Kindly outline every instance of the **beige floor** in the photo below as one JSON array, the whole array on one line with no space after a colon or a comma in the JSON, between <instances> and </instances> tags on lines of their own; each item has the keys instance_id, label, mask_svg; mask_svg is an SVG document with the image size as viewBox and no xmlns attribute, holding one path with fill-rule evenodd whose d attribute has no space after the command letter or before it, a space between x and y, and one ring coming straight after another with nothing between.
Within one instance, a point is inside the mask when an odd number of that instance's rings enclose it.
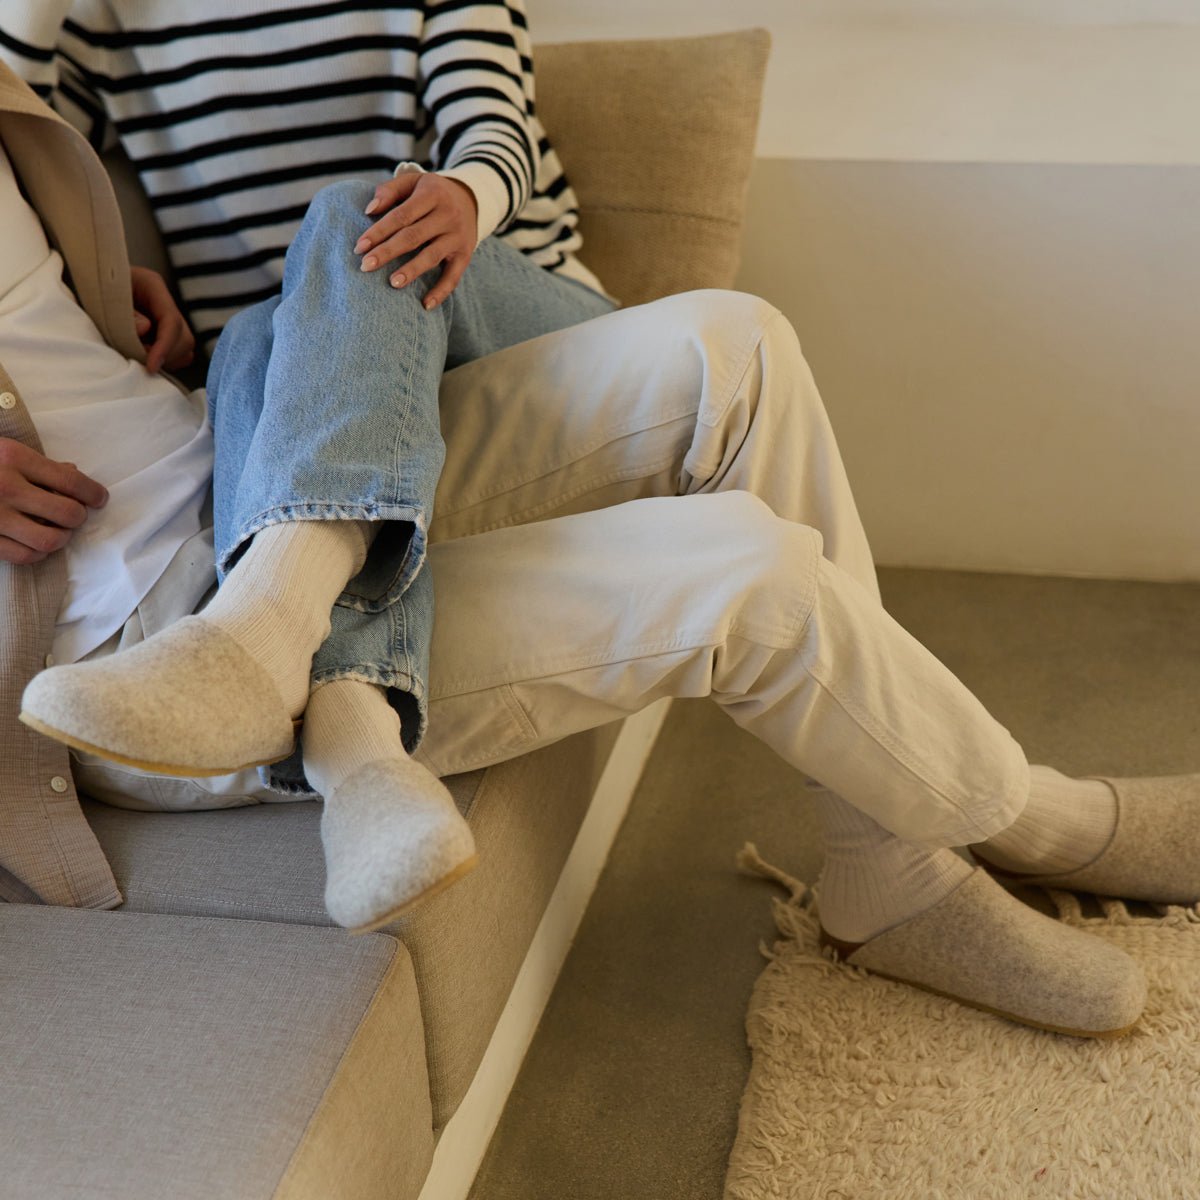
<instances>
[{"instance_id":1,"label":"beige floor","mask_svg":"<svg viewBox=\"0 0 1200 1200\"><path fill-rule=\"evenodd\" d=\"M677 704L661 737L472 1192L479 1200L718 1200L748 1060L741 1020L762 962L757 943L771 937L770 885L737 875L733 857L746 840L756 841L763 856L802 878L814 879L818 868L811 815L789 769L705 702ZM893 614L966 681L1024 745L1030 758L1073 773L1171 773L1200 768L1200 588L912 571L883 572L884 599Z\"/></svg>"}]
</instances>

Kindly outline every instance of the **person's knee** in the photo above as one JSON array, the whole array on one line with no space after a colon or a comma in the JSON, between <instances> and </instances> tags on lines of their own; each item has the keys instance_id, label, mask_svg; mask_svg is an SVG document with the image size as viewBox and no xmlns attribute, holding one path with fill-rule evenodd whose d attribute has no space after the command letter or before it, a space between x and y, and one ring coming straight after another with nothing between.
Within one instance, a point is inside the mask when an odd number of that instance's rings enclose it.
<instances>
[{"instance_id":1,"label":"person's knee","mask_svg":"<svg viewBox=\"0 0 1200 1200\"><path fill-rule=\"evenodd\" d=\"M305 224L319 223L323 227L333 226L342 229L352 228L359 234L371 223L363 212L375 193L375 185L369 181L357 179L348 179L334 182L323 187L315 194L309 205L305 218Z\"/></svg>"},{"instance_id":2,"label":"person's knee","mask_svg":"<svg viewBox=\"0 0 1200 1200\"><path fill-rule=\"evenodd\" d=\"M746 293L720 289L708 289L680 293L666 297L639 311L648 316L652 314L661 326L661 337L678 345L701 342L711 354L739 353L754 348L767 329L780 315L777 309L762 298Z\"/></svg>"},{"instance_id":3,"label":"person's knee","mask_svg":"<svg viewBox=\"0 0 1200 1200\"><path fill-rule=\"evenodd\" d=\"M721 607L737 626L753 637L777 644L795 632L810 601L823 551L823 537L817 529L781 518L761 499L746 491L731 491L684 498L677 511L680 519L670 535L681 544L695 546L705 565L695 588L725 598Z\"/></svg>"},{"instance_id":4,"label":"person's knee","mask_svg":"<svg viewBox=\"0 0 1200 1200\"><path fill-rule=\"evenodd\" d=\"M249 306L236 312L225 325L211 355L207 383L210 392L215 389L224 371L225 365L231 359L238 360L249 354L269 354L273 311L276 303L273 299Z\"/></svg>"},{"instance_id":5,"label":"person's knee","mask_svg":"<svg viewBox=\"0 0 1200 1200\"><path fill-rule=\"evenodd\" d=\"M757 417L760 403L770 403L775 396L786 396L789 403L820 402L814 387L767 389L760 385L772 374L798 382L812 380L793 327L779 310L759 296L728 290L713 289L677 294L638 311L648 315L654 311L656 337L664 352L682 360L698 356L703 360L705 384L714 391L711 401L727 412L729 398L740 389L745 390ZM700 415L706 424L718 424L718 411ZM757 360L759 368L751 373L750 369Z\"/></svg>"},{"instance_id":6,"label":"person's knee","mask_svg":"<svg viewBox=\"0 0 1200 1200\"><path fill-rule=\"evenodd\" d=\"M710 498L718 503L712 529L727 546L737 545L737 558L745 575L756 575L767 582L778 572L790 572L796 561L797 547L803 545L805 559L820 557L823 547L823 537L817 529L779 517L763 499L747 491L731 491L711 494Z\"/></svg>"},{"instance_id":7,"label":"person's knee","mask_svg":"<svg viewBox=\"0 0 1200 1200\"><path fill-rule=\"evenodd\" d=\"M241 309L232 316L226 324L217 345L243 343L250 339L261 337L265 327L269 332L271 321L271 314L265 301Z\"/></svg>"}]
</instances>

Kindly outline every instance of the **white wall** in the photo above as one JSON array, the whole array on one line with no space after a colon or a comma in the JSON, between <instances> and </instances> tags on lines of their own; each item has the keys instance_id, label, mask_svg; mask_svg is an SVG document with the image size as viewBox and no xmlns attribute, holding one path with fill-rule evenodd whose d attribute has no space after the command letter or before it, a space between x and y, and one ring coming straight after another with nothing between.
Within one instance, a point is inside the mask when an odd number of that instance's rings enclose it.
<instances>
[{"instance_id":1,"label":"white wall","mask_svg":"<svg viewBox=\"0 0 1200 1200\"><path fill-rule=\"evenodd\" d=\"M888 564L1162 580L1200 577L1200 167L825 162L761 160L752 185L748 216L757 229L788 230L788 236L749 238L740 283L788 311L822 390L876 554Z\"/></svg>"},{"instance_id":2,"label":"white wall","mask_svg":"<svg viewBox=\"0 0 1200 1200\"><path fill-rule=\"evenodd\" d=\"M653 24L670 27L683 34L732 27L731 20L746 23L800 23L819 18L855 19L885 17L907 20L930 15L960 21L1032 21L1064 24L1200 22L1195 0L736 0L602 0L527 0L539 40L552 40L547 31L571 27L581 38L593 31L619 29L621 36L638 36Z\"/></svg>"},{"instance_id":3,"label":"white wall","mask_svg":"<svg viewBox=\"0 0 1200 1200\"><path fill-rule=\"evenodd\" d=\"M575 0L530 0L531 27L537 40L682 36L762 25L772 33L773 51L767 75L758 150L765 157L889 158L943 161L1200 162L1200 4L1193 0L740 0L606 0L602 5Z\"/></svg>"},{"instance_id":4,"label":"white wall","mask_svg":"<svg viewBox=\"0 0 1200 1200\"><path fill-rule=\"evenodd\" d=\"M1180 0L691 0L586 4L579 0L530 0L535 39L677 36L759 24L774 35L739 287L771 298L797 326L833 417L877 554L884 563L1155 579L1200 578L1200 473L1191 466L1200 441L1200 6Z\"/></svg>"}]
</instances>

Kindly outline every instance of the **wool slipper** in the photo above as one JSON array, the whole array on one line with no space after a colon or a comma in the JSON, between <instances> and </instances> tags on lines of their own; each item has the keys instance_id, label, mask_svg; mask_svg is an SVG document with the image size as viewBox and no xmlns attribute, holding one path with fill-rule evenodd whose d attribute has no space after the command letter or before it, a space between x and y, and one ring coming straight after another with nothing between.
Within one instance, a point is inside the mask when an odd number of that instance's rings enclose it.
<instances>
[{"instance_id":1,"label":"wool slipper","mask_svg":"<svg viewBox=\"0 0 1200 1200\"><path fill-rule=\"evenodd\" d=\"M970 851L985 869L1002 879L1030 885L1166 904L1193 905L1200 901L1200 774L1124 779L1100 778L1116 795L1116 821L1109 843L1093 861L1069 872L1039 875L1009 871L988 862L986 843L970 846Z\"/></svg>"},{"instance_id":2,"label":"wool slipper","mask_svg":"<svg viewBox=\"0 0 1200 1200\"><path fill-rule=\"evenodd\" d=\"M1127 954L1098 938L1047 917L1015 899L981 869L976 869L963 883L932 907L861 944L842 943L822 931L821 943L832 947L846 963L1039 1029L1080 1037L1111 1038L1124 1034L1135 1024L1144 1006L1147 988L1141 969Z\"/></svg>"},{"instance_id":3,"label":"wool slipper","mask_svg":"<svg viewBox=\"0 0 1200 1200\"><path fill-rule=\"evenodd\" d=\"M369 763L353 772L327 797L320 826L327 871L325 902L331 919L355 933L365 933L389 923L468 873L478 863L473 835L446 788L423 767L406 758L396 757Z\"/></svg>"},{"instance_id":4,"label":"wool slipper","mask_svg":"<svg viewBox=\"0 0 1200 1200\"><path fill-rule=\"evenodd\" d=\"M294 745L294 723L277 687L264 668L221 629L199 616L187 617L135 647L103 659L53 667L39 673L27 686L22 699L21 722L58 741L113 761L155 773L183 776L219 775L280 760L290 754Z\"/></svg>"}]
</instances>

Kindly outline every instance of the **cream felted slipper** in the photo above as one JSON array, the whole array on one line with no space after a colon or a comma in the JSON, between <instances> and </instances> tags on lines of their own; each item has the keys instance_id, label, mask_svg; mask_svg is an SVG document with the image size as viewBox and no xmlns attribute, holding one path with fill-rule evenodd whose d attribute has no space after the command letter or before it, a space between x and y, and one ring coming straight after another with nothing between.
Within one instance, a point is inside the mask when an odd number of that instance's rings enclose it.
<instances>
[{"instance_id":1,"label":"cream felted slipper","mask_svg":"<svg viewBox=\"0 0 1200 1200\"><path fill-rule=\"evenodd\" d=\"M218 775L287 758L294 746L294 723L274 682L263 668L235 641L201 616L192 615L133 648L104 659L48 668L33 678L24 692L20 720L34 729L69 746L151 772L185 776Z\"/></svg>"},{"instance_id":2,"label":"cream felted slipper","mask_svg":"<svg viewBox=\"0 0 1200 1200\"><path fill-rule=\"evenodd\" d=\"M448 790L423 767L406 758L399 757L366 764L347 777L326 800L320 828L328 873L324 900L332 920L356 933L364 933L388 923L468 873L478 863L472 832L459 812Z\"/></svg>"},{"instance_id":3,"label":"cream felted slipper","mask_svg":"<svg viewBox=\"0 0 1200 1200\"><path fill-rule=\"evenodd\" d=\"M988 863L986 843L970 847L971 852L984 867L997 876L1026 884L1158 903L1191 905L1200 902L1200 775L1190 775L1123 779L1101 778L1116 795L1116 821L1112 837L1103 851L1091 862L1072 871L1046 875L1036 875L1004 870Z\"/></svg>"},{"instance_id":4,"label":"cream felted slipper","mask_svg":"<svg viewBox=\"0 0 1200 1200\"><path fill-rule=\"evenodd\" d=\"M1116 1037L1128 1031L1142 1014L1147 989L1141 969L1128 955L1104 941L1041 914L1012 897L984 871L978 868L958 887L931 908L857 946L839 942L823 932L822 943L832 946L847 963L1039 1029L1082 1037Z\"/></svg>"}]
</instances>

